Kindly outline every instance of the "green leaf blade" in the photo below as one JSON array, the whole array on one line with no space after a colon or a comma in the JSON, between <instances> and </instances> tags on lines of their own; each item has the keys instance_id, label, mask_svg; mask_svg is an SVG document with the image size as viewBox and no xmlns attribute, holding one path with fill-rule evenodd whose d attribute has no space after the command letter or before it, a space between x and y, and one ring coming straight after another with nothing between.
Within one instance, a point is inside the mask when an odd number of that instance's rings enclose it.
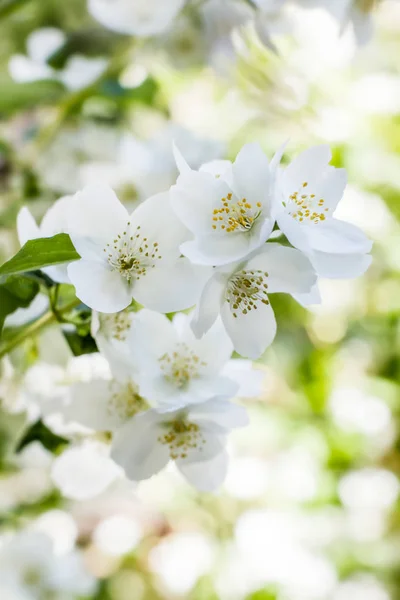
<instances>
[{"instance_id":1,"label":"green leaf blade","mask_svg":"<svg viewBox=\"0 0 400 600\"><path fill-rule=\"evenodd\" d=\"M43 268L77 260L81 257L76 251L68 235L64 233L60 233L50 238L40 238L28 241L15 256L5 263L0 268L0 276L7 276L30 271L39 270Z\"/></svg>"}]
</instances>

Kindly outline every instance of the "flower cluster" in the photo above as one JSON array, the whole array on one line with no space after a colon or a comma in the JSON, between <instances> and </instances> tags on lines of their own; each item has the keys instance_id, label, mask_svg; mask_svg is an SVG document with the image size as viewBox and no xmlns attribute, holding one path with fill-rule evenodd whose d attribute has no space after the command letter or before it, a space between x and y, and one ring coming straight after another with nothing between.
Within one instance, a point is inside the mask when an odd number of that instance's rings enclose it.
<instances>
[{"instance_id":1,"label":"flower cluster","mask_svg":"<svg viewBox=\"0 0 400 600\"><path fill-rule=\"evenodd\" d=\"M174 152L180 175L170 190L145 200L130 215L108 186L88 186L74 196L61 199L38 227L24 208L18 218L20 240L61 231L68 232L80 258L54 274L59 281L68 280L75 286L77 297L93 310L92 334L100 351L110 364L110 375L71 385L69 400L62 409L65 418L97 432L112 432L111 456L133 481L148 478L172 460L189 481L202 490L213 489L221 483L227 470L226 439L230 430L246 424L246 409L230 402L231 397L252 395L239 385L234 361L229 361L233 350L247 358L258 359L275 338L277 327L270 296L278 292L292 295L303 304L318 302L318 277L356 277L365 271L370 263L371 243L357 227L335 218L334 213L346 186L346 173L329 165L332 156L327 146L309 148L285 168L280 168L283 148L269 161L258 144L245 144L234 162L217 160L192 170L176 146ZM245 363L253 383L260 375ZM176 313L172 320L163 313ZM178 312L194 308L189 314Z\"/></svg>"}]
</instances>

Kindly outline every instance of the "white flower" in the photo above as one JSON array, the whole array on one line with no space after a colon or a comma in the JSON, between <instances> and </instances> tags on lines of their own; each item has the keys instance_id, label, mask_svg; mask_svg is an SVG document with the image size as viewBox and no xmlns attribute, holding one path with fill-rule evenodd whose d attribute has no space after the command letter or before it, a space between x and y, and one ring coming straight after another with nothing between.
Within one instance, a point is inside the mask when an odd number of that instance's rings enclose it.
<instances>
[{"instance_id":1,"label":"white flower","mask_svg":"<svg viewBox=\"0 0 400 600\"><path fill-rule=\"evenodd\" d=\"M114 438L111 455L117 463L123 467L128 478L135 480L147 479L167 465L171 459L186 479L201 491L210 491L216 489L222 482L225 477L227 468L227 455L225 449L226 436L231 429L247 425L247 416L244 408L218 398L214 398L206 402L166 413L160 413L153 409L136 416L117 432Z\"/></svg>"},{"instance_id":2,"label":"white flower","mask_svg":"<svg viewBox=\"0 0 400 600\"><path fill-rule=\"evenodd\" d=\"M63 453L55 458L51 470L51 477L53 482L60 490L64 497L79 500L89 499L97 496L121 479L122 471L109 456L109 446L93 440L87 439L82 444L69 446Z\"/></svg>"},{"instance_id":3,"label":"white flower","mask_svg":"<svg viewBox=\"0 0 400 600\"><path fill-rule=\"evenodd\" d=\"M88 9L92 16L107 28L117 32L141 36L148 36L160 34L169 28L177 15L184 5L186 0L88 0Z\"/></svg>"},{"instance_id":4,"label":"white flower","mask_svg":"<svg viewBox=\"0 0 400 600\"><path fill-rule=\"evenodd\" d=\"M192 325L194 333L199 337L207 332L220 314L225 328L233 343L235 349L239 354L254 359L258 358L272 342L276 333L276 321L269 299L269 293L282 292L292 294L309 292L316 281L316 275L309 260L298 250L273 243L267 243L258 251L249 256L246 260L227 267L223 267L216 270L205 286L197 306Z\"/></svg>"},{"instance_id":5,"label":"white flower","mask_svg":"<svg viewBox=\"0 0 400 600\"><path fill-rule=\"evenodd\" d=\"M132 332L128 339L128 353L132 358L132 362L137 369L137 380L141 394L157 407L176 407L203 401L215 395L233 395L239 387L235 382L221 374L221 370L232 355L233 345L224 330L222 323L218 321L200 341L195 338L190 327L190 317L184 314L176 314L172 322L166 316L144 309L135 315Z\"/></svg>"},{"instance_id":6,"label":"white flower","mask_svg":"<svg viewBox=\"0 0 400 600\"><path fill-rule=\"evenodd\" d=\"M305 253L309 258L318 274L324 277L354 277L364 272L372 260L367 254L373 245L359 228L349 223L336 219L333 215L338 203L342 197L347 181L345 169L336 169L330 166L331 152L328 146L315 146L301 153L288 167L278 174L274 202L274 212L279 227L292 245Z\"/></svg>"},{"instance_id":7,"label":"white flower","mask_svg":"<svg viewBox=\"0 0 400 600\"><path fill-rule=\"evenodd\" d=\"M95 377L88 381L79 382L71 386L69 392L69 402L62 410L64 418L94 430L107 432L116 430L137 413L149 408L147 401L140 395L139 390L134 378L136 373L130 365L128 357L124 357L121 352L115 356L110 352L112 360L109 361L111 377Z\"/></svg>"},{"instance_id":8,"label":"white flower","mask_svg":"<svg viewBox=\"0 0 400 600\"><path fill-rule=\"evenodd\" d=\"M9 70L12 78L19 83L24 83L47 79L55 79L61 81L68 89L79 90L91 84L105 71L108 60L100 58L89 58L79 55L71 56L62 70L53 69L47 62L53 54L66 43L66 36L63 31L50 27L36 30L28 36L26 44L27 48L27 56L19 54L12 56L9 62Z\"/></svg>"},{"instance_id":9,"label":"white flower","mask_svg":"<svg viewBox=\"0 0 400 600\"><path fill-rule=\"evenodd\" d=\"M82 259L68 265L68 274L79 298L90 307L103 313L114 313L126 308L133 298L148 308L163 312L177 311L195 305L206 271L191 266L187 260L180 257L179 244L188 238L188 233L171 210L168 193L160 194L146 200L130 216L111 189L106 186L89 186L75 196L80 208L71 211L69 222L69 234Z\"/></svg>"},{"instance_id":10,"label":"white flower","mask_svg":"<svg viewBox=\"0 0 400 600\"><path fill-rule=\"evenodd\" d=\"M67 222L67 215L73 201L73 196L64 196L55 202L49 209L44 216L39 227L33 216L27 207L23 207L19 212L17 218L17 231L20 244L24 245L28 240L51 237L60 233L67 233L68 229ZM66 264L57 266L43 268L43 271L51 277L55 281L61 283L69 283Z\"/></svg>"},{"instance_id":11,"label":"white flower","mask_svg":"<svg viewBox=\"0 0 400 600\"><path fill-rule=\"evenodd\" d=\"M22 531L6 543L0 550L0 591L1 597L20 599L33 600L42 600L47 597L62 598L66 600L73 600L78 596L87 596L94 593L96 585L94 577L87 572L84 566L81 554L76 550L63 555L56 555L51 539L45 534L32 531Z\"/></svg>"},{"instance_id":12,"label":"white flower","mask_svg":"<svg viewBox=\"0 0 400 600\"><path fill-rule=\"evenodd\" d=\"M176 185L171 189L171 203L178 216L194 236L193 240L181 244L181 252L196 264L223 265L242 258L263 244L271 234L274 223L271 213L271 193L273 174L266 156L257 144L247 144L242 149L233 164L228 161L218 161L205 166L199 171L191 170L176 148L177 163L181 173Z\"/></svg>"},{"instance_id":13,"label":"white flower","mask_svg":"<svg viewBox=\"0 0 400 600\"><path fill-rule=\"evenodd\" d=\"M174 184L178 173L172 150L173 142L179 145L191 164L196 168L205 162L218 158L223 152L224 148L222 143L214 140L197 136L187 129L173 122L168 122L153 139L143 141L138 139L129 133L123 136L119 148L118 157L122 178L133 183L140 193L140 197L146 197L168 189Z\"/></svg>"}]
</instances>

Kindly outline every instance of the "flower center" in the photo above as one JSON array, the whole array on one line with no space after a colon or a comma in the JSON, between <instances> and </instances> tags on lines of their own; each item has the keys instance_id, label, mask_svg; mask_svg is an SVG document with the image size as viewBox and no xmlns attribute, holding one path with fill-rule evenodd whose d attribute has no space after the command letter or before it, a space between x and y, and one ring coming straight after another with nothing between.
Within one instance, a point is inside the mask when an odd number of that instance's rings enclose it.
<instances>
[{"instance_id":1,"label":"flower center","mask_svg":"<svg viewBox=\"0 0 400 600\"><path fill-rule=\"evenodd\" d=\"M241 312L243 315L247 315L251 310L256 310L261 302L262 304L269 305L268 295L267 291L268 287L267 281L268 273L260 270L256 270L248 271L244 270L235 274L230 278L225 295L225 298L229 305L232 313L236 319L238 315L237 312Z\"/></svg>"},{"instance_id":2,"label":"flower center","mask_svg":"<svg viewBox=\"0 0 400 600\"><path fill-rule=\"evenodd\" d=\"M261 213L262 204L258 201L255 208L246 198L235 201L231 192L227 196L221 199L221 207L213 209L212 224L212 229L224 231L228 233L235 232L245 232L250 230Z\"/></svg>"},{"instance_id":3,"label":"flower center","mask_svg":"<svg viewBox=\"0 0 400 600\"><path fill-rule=\"evenodd\" d=\"M194 351L190 349L188 345L184 343L178 343L172 353L166 353L159 358L160 367L166 379L180 389L187 387L191 379L198 376L200 367L204 367L208 364L199 358Z\"/></svg>"},{"instance_id":4,"label":"flower center","mask_svg":"<svg viewBox=\"0 0 400 600\"><path fill-rule=\"evenodd\" d=\"M174 420L164 423L164 427L166 428L166 432L158 437L158 442L169 447L170 458L174 460L179 458L186 459L190 450L198 449L201 451L206 441L198 424L189 421L184 417L181 416Z\"/></svg>"},{"instance_id":5,"label":"flower center","mask_svg":"<svg viewBox=\"0 0 400 600\"><path fill-rule=\"evenodd\" d=\"M132 382L130 382L126 385L122 386L114 381L110 385L111 396L108 403L108 410L109 414L117 414L121 419L126 420L132 417L136 414L149 408L149 406L145 399L141 397L138 391L138 387Z\"/></svg>"},{"instance_id":6,"label":"flower center","mask_svg":"<svg viewBox=\"0 0 400 600\"><path fill-rule=\"evenodd\" d=\"M117 270L129 282L133 280L138 280L147 273L147 270L155 267L156 260L162 258L159 252L159 244L156 242L150 243L147 237L144 237L140 230L140 226L133 230L131 228L131 223L128 222L126 231L121 234L118 234L111 244L106 244L104 251L107 255L107 260L113 270Z\"/></svg>"},{"instance_id":7,"label":"flower center","mask_svg":"<svg viewBox=\"0 0 400 600\"><path fill-rule=\"evenodd\" d=\"M308 221L316 224L325 220L327 215L325 213L329 213L329 208L324 206L325 200L322 198L317 199L316 195L307 193L306 188L308 187L308 183L304 182L299 190L290 195L288 203L283 202L283 204L288 210L289 215L299 222Z\"/></svg>"},{"instance_id":8,"label":"flower center","mask_svg":"<svg viewBox=\"0 0 400 600\"><path fill-rule=\"evenodd\" d=\"M356 0L355 3L356 8L357 8L362 12L366 14L367 14L371 12L376 8L377 4L377 0Z\"/></svg>"},{"instance_id":9,"label":"flower center","mask_svg":"<svg viewBox=\"0 0 400 600\"><path fill-rule=\"evenodd\" d=\"M125 341L127 332L131 329L131 321L129 317L130 313L126 310L113 314L101 314L100 318L101 324L101 328L105 336L109 338L113 338L120 341Z\"/></svg>"}]
</instances>

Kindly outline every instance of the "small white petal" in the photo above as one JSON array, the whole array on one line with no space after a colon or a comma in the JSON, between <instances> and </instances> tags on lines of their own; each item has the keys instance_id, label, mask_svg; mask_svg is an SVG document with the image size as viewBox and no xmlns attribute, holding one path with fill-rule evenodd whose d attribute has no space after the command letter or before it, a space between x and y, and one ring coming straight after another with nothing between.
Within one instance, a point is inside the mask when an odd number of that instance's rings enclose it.
<instances>
[{"instance_id":1,"label":"small white petal","mask_svg":"<svg viewBox=\"0 0 400 600\"><path fill-rule=\"evenodd\" d=\"M76 294L79 299L89 307L104 313L113 313L121 311L131 303L132 299L132 294L130 286L127 282L118 272L110 270L107 265L103 263L83 260L79 260L72 263L68 266L68 275L71 282L76 288Z\"/></svg>"},{"instance_id":2,"label":"small white petal","mask_svg":"<svg viewBox=\"0 0 400 600\"><path fill-rule=\"evenodd\" d=\"M221 314L226 330L232 341L235 349L240 355L253 359L259 358L275 338L277 327L275 317L270 304L258 303L258 309L249 311L247 314L243 314L240 310L236 311L237 318L234 317L228 302L224 302L222 307Z\"/></svg>"},{"instance_id":3,"label":"small white petal","mask_svg":"<svg viewBox=\"0 0 400 600\"><path fill-rule=\"evenodd\" d=\"M40 229L31 213L27 207L22 207L17 216L17 231L20 244L23 245L29 240L39 238L41 237Z\"/></svg>"},{"instance_id":4,"label":"small white petal","mask_svg":"<svg viewBox=\"0 0 400 600\"><path fill-rule=\"evenodd\" d=\"M322 223L318 223L316 227L308 226L307 230L310 247L314 250L318 250L323 252L343 254L364 253L368 253L372 247L372 243L360 229L355 225L333 218Z\"/></svg>"},{"instance_id":5,"label":"small white petal","mask_svg":"<svg viewBox=\"0 0 400 600\"><path fill-rule=\"evenodd\" d=\"M322 300L320 292L317 284L315 284L310 292L306 293L298 294L293 294L293 298L301 305L304 307L308 307L308 306L321 304Z\"/></svg>"},{"instance_id":6,"label":"small white petal","mask_svg":"<svg viewBox=\"0 0 400 600\"><path fill-rule=\"evenodd\" d=\"M335 254L315 251L310 254L310 259L316 271L320 277L337 279L355 278L364 274L372 263L372 257L368 254Z\"/></svg>"},{"instance_id":7,"label":"small white petal","mask_svg":"<svg viewBox=\"0 0 400 600\"><path fill-rule=\"evenodd\" d=\"M266 280L268 287L268 293L307 293L315 283L317 278L316 274L309 259L302 253L298 250L291 248L285 247L275 243L268 243L255 255L248 261L246 269L256 269L267 272L268 276Z\"/></svg>"},{"instance_id":8,"label":"small white petal","mask_svg":"<svg viewBox=\"0 0 400 600\"><path fill-rule=\"evenodd\" d=\"M258 143L252 143L244 145L239 153L233 165L233 190L239 199L244 198L255 206L258 201L263 205L263 210L268 210L270 203L270 169L268 160Z\"/></svg>"},{"instance_id":9,"label":"small white petal","mask_svg":"<svg viewBox=\"0 0 400 600\"><path fill-rule=\"evenodd\" d=\"M210 274L210 270L206 267L193 265L185 258L181 258L171 265L161 265L147 272L147 274L134 284L133 289L133 293L136 300L149 309L165 313L183 310L194 306L200 296L202 289Z\"/></svg>"},{"instance_id":10,"label":"small white petal","mask_svg":"<svg viewBox=\"0 0 400 600\"><path fill-rule=\"evenodd\" d=\"M217 271L207 282L205 285L193 315L191 326L195 336L199 338L207 332L214 323L219 315L224 296L228 275Z\"/></svg>"},{"instance_id":11,"label":"small white petal","mask_svg":"<svg viewBox=\"0 0 400 600\"><path fill-rule=\"evenodd\" d=\"M82 500L96 496L106 489L116 478L120 476L121 471L107 455L107 448L99 444L86 443L83 446L71 447L66 450L58 457L54 461L51 474L53 481L65 497Z\"/></svg>"},{"instance_id":12,"label":"small white petal","mask_svg":"<svg viewBox=\"0 0 400 600\"><path fill-rule=\"evenodd\" d=\"M137 415L122 427L116 434L113 441L111 456L124 470L128 478L132 480L140 480L147 479L162 469L169 462L169 450L168 446L158 442L158 438L163 432L159 424L161 416L151 409L145 413Z\"/></svg>"},{"instance_id":13,"label":"small white petal","mask_svg":"<svg viewBox=\"0 0 400 600\"><path fill-rule=\"evenodd\" d=\"M179 218L191 232L202 235L213 233L213 210L220 207L222 198L226 197L230 189L224 180L215 178L212 174L204 172L191 171L185 172L179 177L176 185L171 188L171 202L173 209Z\"/></svg>"},{"instance_id":14,"label":"small white petal","mask_svg":"<svg viewBox=\"0 0 400 600\"><path fill-rule=\"evenodd\" d=\"M34 31L27 37L27 48L28 54L32 60L38 63L43 63L53 55L66 41L66 35L62 30L51 27L45 27Z\"/></svg>"},{"instance_id":15,"label":"small white petal","mask_svg":"<svg viewBox=\"0 0 400 600\"><path fill-rule=\"evenodd\" d=\"M221 429L225 433L232 429L248 425L248 417L246 409L244 407L220 397L216 397L190 408L189 412L190 418L196 422L201 420L206 422L207 420L219 425Z\"/></svg>"},{"instance_id":16,"label":"small white petal","mask_svg":"<svg viewBox=\"0 0 400 600\"><path fill-rule=\"evenodd\" d=\"M301 187L304 182L311 184L317 181L330 162L332 157L330 147L326 145L312 147L304 151L296 158L292 162L286 169L284 174L286 182L290 183L290 189L289 193L293 193L296 190Z\"/></svg>"},{"instance_id":17,"label":"small white petal","mask_svg":"<svg viewBox=\"0 0 400 600\"><path fill-rule=\"evenodd\" d=\"M68 217L68 230L70 234L79 237L91 238L95 240L99 243L108 243L113 240L115 236L121 233L129 220L127 212L111 188L104 185L91 185L86 187L75 195Z\"/></svg>"},{"instance_id":18,"label":"small white petal","mask_svg":"<svg viewBox=\"0 0 400 600\"><path fill-rule=\"evenodd\" d=\"M202 492L213 492L221 486L226 477L228 466L228 456L225 449L210 460L199 462L191 462L180 460L177 461L178 468L190 484Z\"/></svg>"}]
</instances>

